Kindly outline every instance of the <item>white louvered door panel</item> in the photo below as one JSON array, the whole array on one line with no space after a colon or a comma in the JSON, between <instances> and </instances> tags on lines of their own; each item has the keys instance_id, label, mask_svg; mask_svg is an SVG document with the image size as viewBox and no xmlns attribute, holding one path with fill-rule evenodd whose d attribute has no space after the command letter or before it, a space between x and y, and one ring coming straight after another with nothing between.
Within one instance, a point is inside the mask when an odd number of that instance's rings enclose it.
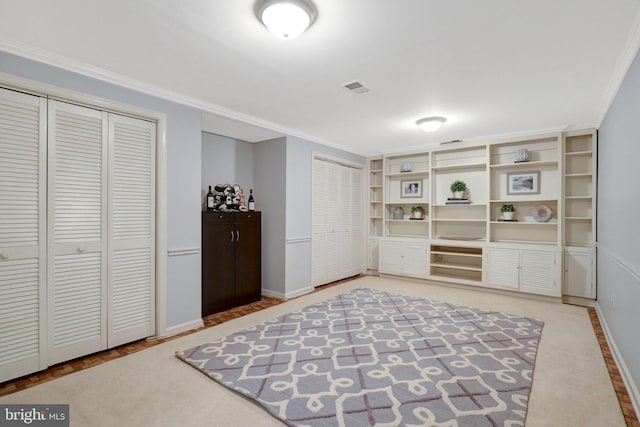
<instances>
[{"instance_id":1,"label":"white louvered door panel","mask_svg":"<svg viewBox=\"0 0 640 427\"><path fill-rule=\"evenodd\" d=\"M521 252L521 275L520 290L533 293L560 297L561 293L558 276L559 268L558 270L557 255L555 252L536 251L527 251L525 250Z\"/></svg>"},{"instance_id":2,"label":"white louvered door panel","mask_svg":"<svg viewBox=\"0 0 640 427\"><path fill-rule=\"evenodd\" d=\"M351 202L352 207L351 230L351 258L350 275L355 275L363 272L365 263L365 244L363 228L362 187L362 171L359 169L351 168Z\"/></svg>"},{"instance_id":3,"label":"white louvered door panel","mask_svg":"<svg viewBox=\"0 0 640 427\"><path fill-rule=\"evenodd\" d=\"M87 108L49 100L48 114L49 142L49 178L48 273L49 343L48 362L52 364L105 349L107 344L106 325L107 306L106 301L106 225L107 113Z\"/></svg>"},{"instance_id":4,"label":"white louvered door panel","mask_svg":"<svg viewBox=\"0 0 640 427\"><path fill-rule=\"evenodd\" d=\"M152 122L109 114L109 136L110 152L109 175L109 255L108 277L109 291L108 346L112 347L135 340L147 337L155 333L155 153L156 126Z\"/></svg>"},{"instance_id":5,"label":"white louvered door panel","mask_svg":"<svg viewBox=\"0 0 640 427\"><path fill-rule=\"evenodd\" d=\"M488 263L487 286L515 289L519 289L520 263L519 265L520 254L520 250L492 248L488 248Z\"/></svg>"},{"instance_id":6,"label":"white louvered door panel","mask_svg":"<svg viewBox=\"0 0 640 427\"><path fill-rule=\"evenodd\" d=\"M352 268L351 251L351 223L353 211L353 207L351 201L351 177L350 168L335 164L337 181L329 187L330 194L334 194L337 201L337 206L332 206L328 208L335 210L338 216L338 225L336 229L336 248L333 261L330 265L330 269L336 272L332 280L338 280L350 276Z\"/></svg>"},{"instance_id":7,"label":"white louvered door panel","mask_svg":"<svg viewBox=\"0 0 640 427\"><path fill-rule=\"evenodd\" d=\"M45 322L46 224L46 99L0 88L0 382L46 368L45 351Z\"/></svg>"},{"instance_id":8,"label":"white louvered door panel","mask_svg":"<svg viewBox=\"0 0 640 427\"><path fill-rule=\"evenodd\" d=\"M321 161L317 159L313 159L312 164L312 243L311 247L312 255L312 286L319 286L328 282L327 257L328 232L327 213L327 206L329 202L326 188L327 174L326 162Z\"/></svg>"}]
</instances>

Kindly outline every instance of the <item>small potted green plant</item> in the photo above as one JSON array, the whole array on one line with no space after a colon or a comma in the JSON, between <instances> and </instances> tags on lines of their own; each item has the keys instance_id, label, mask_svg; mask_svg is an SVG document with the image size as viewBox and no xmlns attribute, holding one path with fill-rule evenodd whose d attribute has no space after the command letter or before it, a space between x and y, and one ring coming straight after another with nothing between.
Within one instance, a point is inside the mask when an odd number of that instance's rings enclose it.
<instances>
[{"instance_id":1,"label":"small potted green plant","mask_svg":"<svg viewBox=\"0 0 640 427\"><path fill-rule=\"evenodd\" d=\"M503 204L501 208L502 216L504 220L513 220L514 212L515 212L515 208L513 204Z\"/></svg>"},{"instance_id":2,"label":"small potted green plant","mask_svg":"<svg viewBox=\"0 0 640 427\"><path fill-rule=\"evenodd\" d=\"M462 199L465 191L467 191L467 186L465 182L464 181L456 180L451 184L450 189L454 196L454 199Z\"/></svg>"},{"instance_id":3,"label":"small potted green plant","mask_svg":"<svg viewBox=\"0 0 640 427\"><path fill-rule=\"evenodd\" d=\"M425 211L425 209L421 206L415 206L411 208L411 211L415 219L421 219Z\"/></svg>"}]
</instances>

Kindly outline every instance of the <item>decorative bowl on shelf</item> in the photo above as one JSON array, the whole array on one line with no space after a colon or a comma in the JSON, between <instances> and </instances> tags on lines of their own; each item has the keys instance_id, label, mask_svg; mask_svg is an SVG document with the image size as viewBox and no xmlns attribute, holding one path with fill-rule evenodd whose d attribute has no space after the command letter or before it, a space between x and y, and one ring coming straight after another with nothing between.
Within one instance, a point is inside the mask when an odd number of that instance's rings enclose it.
<instances>
[{"instance_id":1,"label":"decorative bowl on shelf","mask_svg":"<svg viewBox=\"0 0 640 427\"><path fill-rule=\"evenodd\" d=\"M540 205L536 207L533 210L532 214L535 221L540 222L547 222L551 219L552 213L552 212L551 208L545 205Z\"/></svg>"}]
</instances>

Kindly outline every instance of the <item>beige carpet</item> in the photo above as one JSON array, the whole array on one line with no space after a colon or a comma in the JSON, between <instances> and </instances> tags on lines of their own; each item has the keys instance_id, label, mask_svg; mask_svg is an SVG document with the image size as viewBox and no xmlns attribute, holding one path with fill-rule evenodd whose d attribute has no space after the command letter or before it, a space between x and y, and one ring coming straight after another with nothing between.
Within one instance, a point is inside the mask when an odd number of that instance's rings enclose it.
<instances>
[{"instance_id":1,"label":"beige carpet","mask_svg":"<svg viewBox=\"0 0 640 427\"><path fill-rule=\"evenodd\" d=\"M219 385L174 357L174 351L191 347L242 329L357 287L369 287L475 307L542 319L545 325L538 352L526 426L625 427L624 421L586 310L578 307L514 296L492 294L483 289L469 290L407 281L373 277L365 277L284 303L279 305L148 349L29 389L0 398L0 403L70 403L72 426L259 426L263 427L284 425L258 406Z\"/></svg>"}]
</instances>

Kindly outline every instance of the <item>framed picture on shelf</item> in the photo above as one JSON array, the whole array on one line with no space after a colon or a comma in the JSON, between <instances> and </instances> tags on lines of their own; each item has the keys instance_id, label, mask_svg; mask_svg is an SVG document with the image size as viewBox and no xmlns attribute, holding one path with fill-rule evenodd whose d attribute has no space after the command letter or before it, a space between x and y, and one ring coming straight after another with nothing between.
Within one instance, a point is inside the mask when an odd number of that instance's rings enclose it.
<instances>
[{"instance_id":1,"label":"framed picture on shelf","mask_svg":"<svg viewBox=\"0 0 640 427\"><path fill-rule=\"evenodd\" d=\"M421 198L423 194L422 180L401 180L401 190L400 194L401 198Z\"/></svg>"},{"instance_id":2,"label":"framed picture on shelf","mask_svg":"<svg viewBox=\"0 0 640 427\"><path fill-rule=\"evenodd\" d=\"M510 195L535 194L539 194L540 190L540 172L528 172L524 173L507 173L507 194Z\"/></svg>"}]
</instances>

